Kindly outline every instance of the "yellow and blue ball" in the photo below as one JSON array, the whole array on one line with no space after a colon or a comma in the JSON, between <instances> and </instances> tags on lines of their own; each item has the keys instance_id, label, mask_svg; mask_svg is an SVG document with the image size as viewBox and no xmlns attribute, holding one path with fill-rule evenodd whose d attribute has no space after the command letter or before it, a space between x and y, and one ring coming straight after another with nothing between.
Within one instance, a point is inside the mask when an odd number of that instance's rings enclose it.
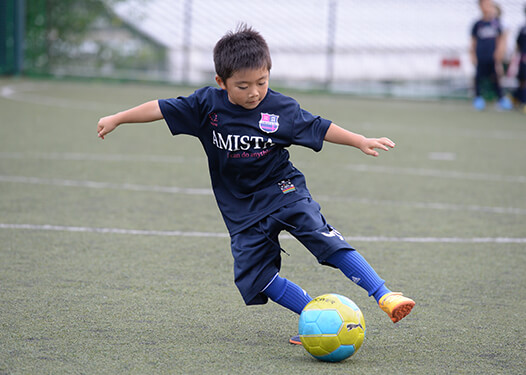
<instances>
[{"instance_id":1,"label":"yellow and blue ball","mask_svg":"<svg viewBox=\"0 0 526 375\"><path fill-rule=\"evenodd\" d=\"M362 344L366 333L365 321L362 312L354 302L345 296L334 294L325 294L315 298L304 307L299 319L299 334L303 347L315 358L322 361L339 362L355 354Z\"/></svg>"}]
</instances>

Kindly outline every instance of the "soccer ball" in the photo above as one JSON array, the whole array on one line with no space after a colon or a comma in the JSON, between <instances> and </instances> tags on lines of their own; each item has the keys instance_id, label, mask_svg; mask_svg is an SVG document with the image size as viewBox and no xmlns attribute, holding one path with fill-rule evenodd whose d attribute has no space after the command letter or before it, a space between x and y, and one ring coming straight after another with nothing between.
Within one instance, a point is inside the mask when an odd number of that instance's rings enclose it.
<instances>
[{"instance_id":1,"label":"soccer ball","mask_svg":"<svg viewBox=\"0 0 526 375\"><path fill-rule=\"evenodd\" d=\"M299 334L303 347L315 358L322 361L339 362L353 355L361 346L365 337L366 331L365 321L362 312L354 302L348 298L337 294L325 294L314 299L306 305L300 315L299 322Z\"/></svg>"}]
</instances>

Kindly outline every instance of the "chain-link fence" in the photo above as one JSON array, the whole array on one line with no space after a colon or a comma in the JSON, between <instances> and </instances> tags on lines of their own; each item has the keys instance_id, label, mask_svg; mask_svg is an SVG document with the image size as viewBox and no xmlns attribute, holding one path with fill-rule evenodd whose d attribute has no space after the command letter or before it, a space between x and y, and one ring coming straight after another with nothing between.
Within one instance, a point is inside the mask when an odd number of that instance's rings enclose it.
<instances>
[{"instance_id":1,"label":"chain-link fence","mask_svg":"<svg viewBox=\"0 0 526 375\"><path fill-rule=\"evenodd\" d=\"M212 52L215 42L228 30L234 29L241 21L251 25L264 35L270 47L273 60L272 79L281 85L324 88L362 93L422 96L467 95L474 69L469 59L470 27L480 16L477 0L287 0L136 0L30 0L26 5L25 51L24 70L28 73L75 76L157 80L198 85L212 82L214 74ZM502 20L508 34L508 59L513 52L516 33L524 21L524 0L501 0ZM513 76L508 78L508 87L514 84Z\"/></svg>"}]
</instances>

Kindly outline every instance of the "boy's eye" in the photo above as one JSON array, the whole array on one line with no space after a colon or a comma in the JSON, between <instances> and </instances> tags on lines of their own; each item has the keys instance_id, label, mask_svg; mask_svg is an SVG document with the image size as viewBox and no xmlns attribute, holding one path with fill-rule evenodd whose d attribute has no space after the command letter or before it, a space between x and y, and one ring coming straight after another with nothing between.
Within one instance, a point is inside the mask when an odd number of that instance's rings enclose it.
<instances>
[{"instance_id":1,"label":"boy's eye","mask_svg":"<svg viewBox=\"0 0 526 375\"><path fill-rule=\"evenodd\" d=\"M266 83L266 81L262 81L264 82L260 82L259 85L260 86L264 86Z\"/></svg>"},{"instance_id":2,"label":"boy's eye","mask_svg":"<svg viewBox=\"0 0 526 375\"><path fill-rule=\"evenodd\" d=\"M248 86L238 86L239 89L244 90L248 88Z\"/></svg>"}]
</instances>

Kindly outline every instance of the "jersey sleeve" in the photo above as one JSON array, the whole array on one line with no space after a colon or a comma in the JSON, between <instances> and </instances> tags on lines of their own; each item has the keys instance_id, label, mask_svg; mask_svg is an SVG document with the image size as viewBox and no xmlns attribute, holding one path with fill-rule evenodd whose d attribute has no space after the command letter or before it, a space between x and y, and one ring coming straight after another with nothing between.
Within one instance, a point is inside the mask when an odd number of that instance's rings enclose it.
<instances>
[{"instance_id":1,"label":"jersey sleeve","mask_svg":"<svg viewBox=\"0 0 526 375\"><path fill-rule=\"evenodd\" d=\"M201 124L201 111L203 100L199 90L187 97L181 96L177 98L163 99L159 99L158 103L163 116L172 134L172 135L183 134L197 136L200 124Z\"/></svg>"},{"instance_id":2,"label":"jersey sleeve","mask_svg":"<svg viewBox=\"0 0 526 375\"><path fill-rule=\"evenodd\" d=\"M478 22L475 22L472 27L471 30L471 37L476 38L477 36L477 34Z\"/></svg>"},{"instance_id":3,"label":"jersey sleeve","mask_svg":"<svg viewBox=\"0 0 526 375\"><path fill-rule=\"evenodd\" d=\"M320 151L322 148L324 139L327 131L332 122L319 116L315 116L303 109L299 108L294 122L292 138L292 144L300 145L311 148L315 151Z\"/></svg>"}]
</instances>

